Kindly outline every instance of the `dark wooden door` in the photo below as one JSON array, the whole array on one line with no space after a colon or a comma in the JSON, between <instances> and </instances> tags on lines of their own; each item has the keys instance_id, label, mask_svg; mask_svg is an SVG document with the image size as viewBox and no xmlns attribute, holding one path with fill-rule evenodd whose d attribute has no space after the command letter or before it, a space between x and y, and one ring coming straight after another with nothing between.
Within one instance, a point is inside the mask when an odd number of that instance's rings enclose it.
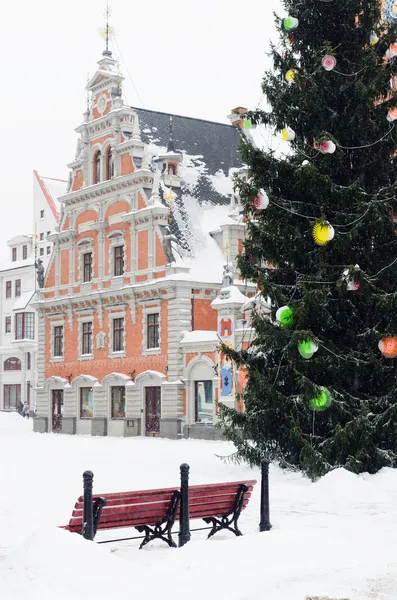
<instances>
[{"instance_id":1,"label":"dark wooden door","mask_svg":"<svg viewBox=\"0 0 397 600\"><path fill-rule=\"evenodd\" d=\"M161 400L161 387L145 387L145 419L146 435L155 435L160 433Z\"/></svg>"},{"instance_id":2,"label":"dark wooden door","mask_svg":"<svg viewBox=\"0 0 397 600\"><path fill-rule=\"evenodd\" d=\"M63 390L52 390L52 431L56 433L61 431L62 422L63 404Z\"/></svg>"}]
</instances>

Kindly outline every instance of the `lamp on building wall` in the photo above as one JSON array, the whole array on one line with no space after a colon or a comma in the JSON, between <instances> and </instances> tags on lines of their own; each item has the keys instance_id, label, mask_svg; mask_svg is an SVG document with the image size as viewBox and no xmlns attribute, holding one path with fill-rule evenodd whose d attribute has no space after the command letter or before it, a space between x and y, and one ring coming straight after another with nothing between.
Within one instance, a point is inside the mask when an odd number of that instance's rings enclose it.
<instances>
[{"instance_id":1,"label":"lamp on building wall","mask_svg":"<svg viewBox=\"0 0 397 600\"><path fill-rule=\"evenodd\" d=\"M72 373L68 375L67 374L65 378L67 379L69 384L71 384L72 376L73 376Z\"/></svg>"},{"instance_id":2,"label":"lamp on building wall","mask_svg":"<svg viewBox=\"0 0 397 600\"><path fill-rule=\"evenodd\" d=\"M218 372L218 364L214 365L213 364L212 368L214 372L214 373L217 377L219 373Z\"/></svg>"},{"instance_id":3,"label":"lamp on building wall","mask_svg":"<svg viewBox=\"0 0 397 600\"><path fill-rule=\"evenodd\" d=\"M129 372L130 378L132 382L135 382L135 375L136 371L135 369L131 372Z\"/></svg>"}]
</instances>

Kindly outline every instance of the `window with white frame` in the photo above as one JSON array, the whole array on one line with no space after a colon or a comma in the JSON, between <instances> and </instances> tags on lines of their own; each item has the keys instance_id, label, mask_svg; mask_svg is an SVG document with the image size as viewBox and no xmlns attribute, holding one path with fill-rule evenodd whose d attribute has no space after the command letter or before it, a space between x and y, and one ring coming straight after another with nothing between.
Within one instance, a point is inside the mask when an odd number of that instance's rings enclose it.
<instances>
[{"instance_id":1,"label":"window with white frame","mask_svg":"<svg viewBox=\"0 0 397 600\"><path fill-rule=\"evenodd\" d=\"M81 322L81 344L82 342L81 351L82 355L92 355L92 321Z\"/></svg>"},{"instance_id":2,"label":"window with white frame","mask_svg":"<svg viewBox=\"0 0 397 600\"><path fill-rule=\"evenodd\" d=\"M5 333L7 334L11 333L11 316L6 316L5 319Z\"/></svg>"},{"instance_id":3,"label":"window with white frame","mask_svg":"<svg viewBox=\"0 0 397 600\"><path fill-rule=\"evenodd\" d=\"M123 245L121 246L115 246L113 249L113 275L116 276L122 276L124 273L124 247Z\"/></svg>"},{"instance_id":4,"label":"window with white frame","mask_svg":"<svg viewBox=\"0 0 397 600\"><path fill-rule=\"evenodd\" d=\"M113 333L112 339L113 337L112 352L120 352L124 351L124 318L114 318L112 324L113 328L112 335Z\"/></svg>"},{"instance_id":5,"label":"window with white frame","mask_svg":"<svg viewBox=\"0 0 397 600\"><path fill-rule=\"evenodd\" d=\"M57 325L53 327L53 358L62 358L64 350L64 329L63 325Z\"/></svg>"},{"instance_id":6,"label":"window with white frame","mask_svg":"<svg viewBox=\"0 0 397 600\"><path fill-rule=\"evenodd\" d=\"M153 349L159 347L159 313L151 313L147 315L147 338L146 336L147 344L147 349Z\"/></svg>"},{"instance_id":7,"label":"window with white frame","mask_svg":"<svg viewBox=\"0 0 397 600\"><path fill-rule=\"evenodd\" d=\"M84 252L83 255L82 259L83 273L83 283L90 282L92 278L92 252Z\"/></svg>"},{"instance_id":8,"label":"window with white frame","mask_svg":"<svg viewBox=\"0 0 397 600\"><path fill-rule=\"evenodd\" d=\"M15 340L29 339L33 340L35 336L35 314L27 312L25 313L17 313L15 316Z\"/></svg>"}]
</instances>

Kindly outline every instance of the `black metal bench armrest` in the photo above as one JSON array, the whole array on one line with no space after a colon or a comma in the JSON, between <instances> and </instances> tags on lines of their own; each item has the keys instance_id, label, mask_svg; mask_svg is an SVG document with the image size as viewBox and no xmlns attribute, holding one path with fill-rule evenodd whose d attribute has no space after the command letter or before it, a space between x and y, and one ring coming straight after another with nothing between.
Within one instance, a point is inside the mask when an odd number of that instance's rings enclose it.
<instances>
[{"instance_id":1,"label":"black metal bench armrest","mask_svg":"<svg viewBox=\"0 0 397 600\"><path fill-rule=\"evenodd\" d=\"M103 508L106 504L106 499L101 497L96 499L93 504L93 524L94 536L96 535L102 512Z\"/></svg>"},{"instance_id":2,"label":"black metal bench armrest","mask_svg":"<svg viewBox=\"0 0 397 600\"><path fill-rule=\"evenodd\" d=\"M249 489L245 484L241 484L237 492L235 499L231 509L227 514L223 515L219 518L214 516L212 517L203 518L205 523L212 524L212 528L208 536L208 538L212 536L223 529L229 530L237 536L243 536L242 532L239 530L237 522L243 508L245 495Z\"/></svg>"}]
</instances>

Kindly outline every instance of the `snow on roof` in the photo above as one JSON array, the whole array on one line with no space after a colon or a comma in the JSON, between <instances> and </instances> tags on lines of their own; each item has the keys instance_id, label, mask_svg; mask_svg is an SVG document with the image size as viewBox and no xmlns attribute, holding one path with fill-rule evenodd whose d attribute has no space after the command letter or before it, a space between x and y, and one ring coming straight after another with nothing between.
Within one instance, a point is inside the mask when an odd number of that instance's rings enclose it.
<instances>
[{"instance_id":1,"label":"snow on roof","mask_svg":"<svg viewBox=\"0 0 397 600\"><path fill-rule=\"evenodd\" d=\"M14 261L8 261L1 263L0 264L0 272L5 271L7 271L15 269L21 269L19 268L34 266L34 262L35 262L33 257L24 260Z\"/></svg>"},{"instance_id":2,"label":"snow on roof","mask_svg":"<svg viewBox=\"0 0 397 600\"><path fill-rule=\"evenodd\" d=\"M195 344L201 342L208 342L215 343L219 344L220 342L216 331L202 330L197 330L193 331L184 331L183 336L180 342L181 345L188 344Z\"/></svg>"},{"instance_id":3,"label":"snow on roof","mask_svg":"<svg viewBox=\"0 0 397 600\"><path fill-rule=\"evenodd\" d=\"M31 300L35 292L34 291L30 291L24 293L18 298L13 307L13 311L24 310Z\"/></svg>"},{"instance_id":4,"label":"snow on roof","mask_svg":"<svg viewBox=\"0 0 397 600\"><path fill-rule=\"evenodd\" d=\"M210 236L210 232L229 222L236 223L230 219L230 196L233 191L232 175L241 167L238 145L241 134L241 130L230 125L175 115L173 115L173 141L176 152L180 153L182 159L179 166L179 174L181 178L181 187L173 186L173 217L170 222L170 230L177 240L177 247L173 247L177 266L189 267L191 271L189 275L183 274L183 279L188 279L205 282L221 282L225 259L222 251ZM139 118L142 141L148 145L149 160L166 155L169 138L169 128L170 114L138 108L134 108ZM169 206L169 201L165 197L171 192L163 183L160 187L160 196L164 205Z\"/></svg>"},{"instance_id":5,"label":"snow on roof","mask_svg":"<svg viewBox=\"0 0 397 600\"><path fill-rule=\"evenodd\" d=\"M218 297L210 304L213 307L232 304L234 303L244 305L248 299L245 295L241 293L237 286L233 285L231 286L223 287L220 292Z\"/></svg>"},{"instance_id":6,"label":"snow on roof","mask_svg":"<svg viewBox=\"0 0 397 600\"><path fill-rule=\"evenodd\" d=\"M59 216L60 206L58 199L67 193L68 181L49 177L44 177L39 175L37 171L33 171L43 192L43 193L56 220L58 220Z\"/></svg>"}]
</instances>

